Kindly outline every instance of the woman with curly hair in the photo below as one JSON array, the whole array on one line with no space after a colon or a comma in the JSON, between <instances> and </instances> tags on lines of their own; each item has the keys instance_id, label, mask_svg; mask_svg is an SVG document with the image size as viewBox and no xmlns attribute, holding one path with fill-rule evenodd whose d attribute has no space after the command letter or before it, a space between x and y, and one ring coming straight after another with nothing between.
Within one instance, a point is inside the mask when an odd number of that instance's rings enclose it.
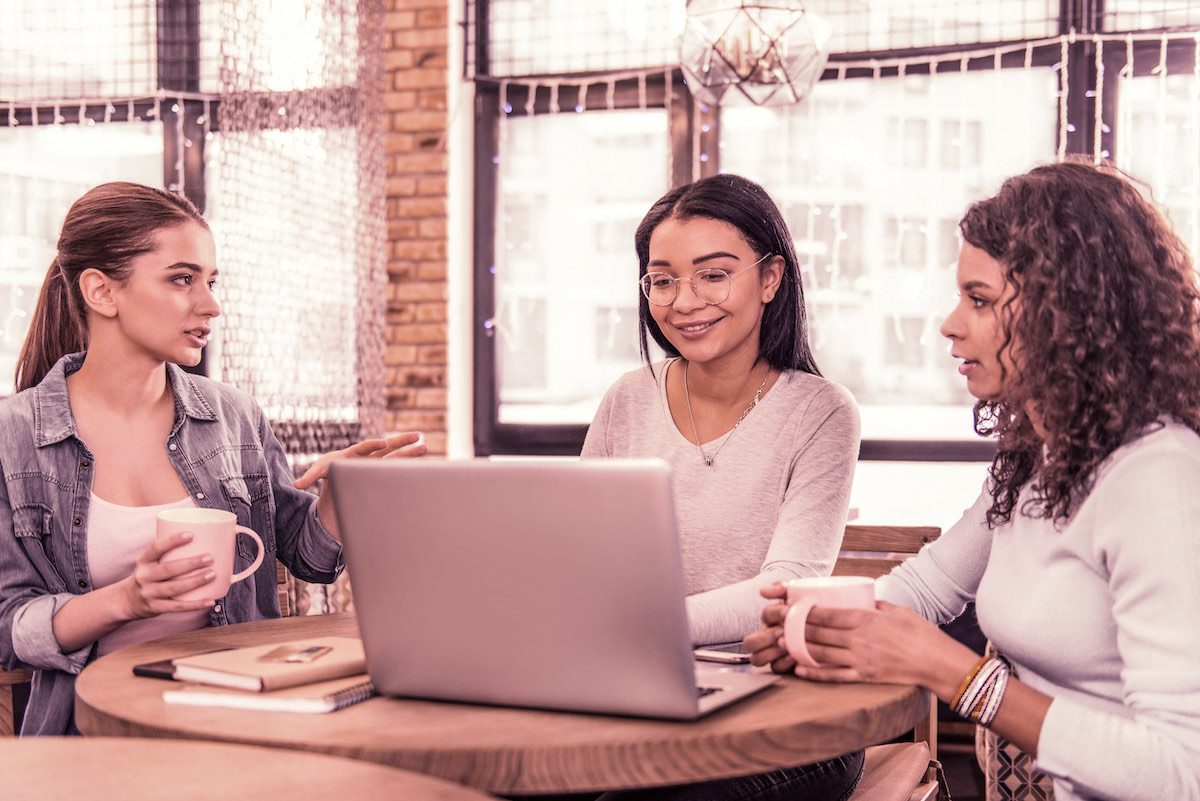
<instances>
[{"instance_id":1,"label":"woman with curly hair","mask_svg":"<svg viewBox=\"0 0 1200 801\"><path fill-rule=\"evenodd\" d=\"M959 713L1023 749L1052 780L1056 799L1200 799L1200 452L1200 292L1187 249L1149 202L1114 168L1070 162L1043 166L1006 181L995 196L971 206L960 224L964 241L956 274L962 298L941 328L976 398L976 430L998 438L998 451L982 495L961 521L915 558L878 582L876 610L814 609L804 632L819 667L797 667L780 638L784 606L781 586L765 588L764 628L745 638L755 663L816 680L904 683L925 686ZM979 656L935 627L955 617L974 599L981 627L1001 656Z\"/></svg>"}]
</instances>

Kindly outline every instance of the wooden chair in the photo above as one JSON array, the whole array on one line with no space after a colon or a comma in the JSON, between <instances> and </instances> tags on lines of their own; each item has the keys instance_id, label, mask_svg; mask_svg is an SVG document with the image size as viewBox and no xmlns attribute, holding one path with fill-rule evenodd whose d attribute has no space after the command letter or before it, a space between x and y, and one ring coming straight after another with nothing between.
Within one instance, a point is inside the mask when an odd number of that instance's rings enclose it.
<instances>
[{"instance_id":1,"label":"wooden chair","mask_svg":"<svg viewBox=\"0 0 1200 801\"><path fill-rule=\"evenodd\" d=\"M13 671L0 669L0 736L15 736L19 731L24 710L29 694L31 677L28 672L20 670Z\"/></svg>"},{"instance_id":2,"label":"wooden chair","mask_svg":"<svg viewBox=\"0 0 1200 801\"><path fill-rule=\"evenodd\" d=\"M283 564L277 561L277 574L278 594L281 617L287 617L291 615L293 607L292 600L292 588L294 583L291 579L289 572Z\"/></svg>"},{"instance_id":3,"label":"wooden chair","mask_svg":"<svg viewBox=\"0 0 1200 801\"><path fill-rule=\"evenodd\" d=\"M937 729L937 699L931 695L929 716L914 729L914 741L873 746L866 749L863 774L849 801L931 801L938 796ZM912 527L847 525L840 552L833 571L833 575L860 575L878 578L917 553L924 545L935 540L941 533L939 527Z\"/></svg>"}]
</instances>

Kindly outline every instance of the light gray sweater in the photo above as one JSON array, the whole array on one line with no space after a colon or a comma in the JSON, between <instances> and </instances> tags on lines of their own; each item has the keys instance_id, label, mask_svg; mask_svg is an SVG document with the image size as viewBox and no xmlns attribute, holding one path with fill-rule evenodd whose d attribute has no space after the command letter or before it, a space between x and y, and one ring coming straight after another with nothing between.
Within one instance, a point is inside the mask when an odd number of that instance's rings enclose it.
<instances>
[{"instance_id":1,"label":"light gray sweater","mask_svg":"<svg viewBox=\"0 0 1200 801\"><path fill-rule=\"evenodd\" d=\"M691 637L696 644L735 641L758 627L763 601L758 588L778 580L830 574L844 530L860 435L859 411L851 395L837 383L802 372L785 372L733 432L704 445L710 455L720 446L712 466L706 466L698 450L675 426L666 403L665 361L626 374L608 390L589 429L582 457L661 457L670 464L688 602Z\"/></svg>"},{"instance_id":2,"label":"light gray sweater","mask_svg":"<svg viewBox=\"0 0 1200 801\"><path fill-rule=\"evenodd\" d=\"M1054 778L1056 801L1095 799L1200 801L1200 436L1178 423L1170 423L1115 451L1099 468L1092 492L1064 525L1015 513L1010 523L989 530L985 516L992 497L985 491L958 524L876 585L879 598L910 607L935 623L953 618L973 596L982 630L1015 665L1020 680L1053 698L1038 739L1038 768ZM1028 498L1028 486L1017 503L1018 510Z\"/></svg>"}]
</instances>

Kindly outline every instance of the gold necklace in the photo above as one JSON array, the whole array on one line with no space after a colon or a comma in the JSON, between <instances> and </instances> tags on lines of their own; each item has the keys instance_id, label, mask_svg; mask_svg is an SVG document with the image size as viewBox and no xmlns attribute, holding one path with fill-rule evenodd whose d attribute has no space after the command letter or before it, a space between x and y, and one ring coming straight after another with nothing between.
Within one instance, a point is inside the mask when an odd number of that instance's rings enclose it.
<instances>
[{"instance_id":1,"label":"gold necklace","mask_svg":"<svg viewBox=\"0 0 1200 801\"><path fill-rule=\"evenodd\" d=\"M684 372L684 380L685 400L693 433L697 441L697 447L706 465L711 467L718 453L733 435L740 424L757 404L761 398L771 371L770 364L765 375L752 400L742 413L728 434L715 451L710 455L704 451L693 416L687 378L689 363L685 361Z\"/></svg>"}]
</instances>

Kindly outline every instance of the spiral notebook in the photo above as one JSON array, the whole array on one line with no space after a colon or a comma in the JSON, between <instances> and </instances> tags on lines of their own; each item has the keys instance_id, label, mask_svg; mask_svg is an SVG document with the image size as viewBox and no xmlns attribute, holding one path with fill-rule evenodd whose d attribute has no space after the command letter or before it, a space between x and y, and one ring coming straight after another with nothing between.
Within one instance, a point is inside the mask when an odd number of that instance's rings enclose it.
<instances>
[{"instance_id":1,"label":"spiral notebook","mask_svg":"<svg viewBox=\"0 0 1200 801\"><path fill-rule=\"evenodd\" d=\"M188 684L178 689L164 691L163 698L166 703L256 710L312 713L325 713L334 711L368 699L375 694L374 686L366 674L358 675L266 692L231 689L200 684Z\"/></svg>"}]
</instances>

